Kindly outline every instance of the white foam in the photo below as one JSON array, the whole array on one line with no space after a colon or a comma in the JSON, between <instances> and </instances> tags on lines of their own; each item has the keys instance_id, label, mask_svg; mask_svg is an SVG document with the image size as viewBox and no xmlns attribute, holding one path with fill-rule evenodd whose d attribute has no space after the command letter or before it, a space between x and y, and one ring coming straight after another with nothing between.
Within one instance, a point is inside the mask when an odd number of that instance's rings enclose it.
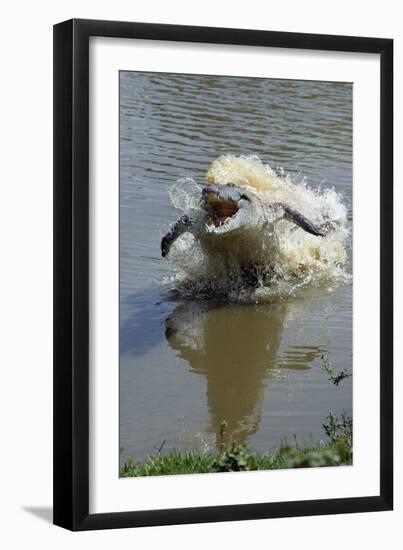
<instances>
[{"instance_id":1,"label":"white foam","mask_svg":"<svg viewBox=\"0 0 403 550\"><path fill-rule=\"evenodd\" d=\"M235 256L224 262L218 257L201 248L192 236L184 235L173 245L170 259L176 271L175 286L181 293L204 297L215 293L237 302L260 302L277 300L296 295L304 288L324 286L333 290L351 279L345 268L347 261L346 248L350 234L347 219L347 212L342 196L333 189L314 190L308 186L305 180L296 181L282 171L278 174L268 164L264 164L258 156L243 156L225 155L215 160L207 171L207 184L223 185L230 182L248 188L267 202L282 202L299 211L316 225L329 221L335 222L335 228L322 238L316 237L296 228L292 223L282 220L276 223L278 250L274 259L271 251L267 259L268 273L257 272L258 284L253 288L245 283L244 273ZM170 197L173 205L182 211L190 212L201 208L201 189L191 178L179 179L170 191Z\"/></svg>"}]
</instances>

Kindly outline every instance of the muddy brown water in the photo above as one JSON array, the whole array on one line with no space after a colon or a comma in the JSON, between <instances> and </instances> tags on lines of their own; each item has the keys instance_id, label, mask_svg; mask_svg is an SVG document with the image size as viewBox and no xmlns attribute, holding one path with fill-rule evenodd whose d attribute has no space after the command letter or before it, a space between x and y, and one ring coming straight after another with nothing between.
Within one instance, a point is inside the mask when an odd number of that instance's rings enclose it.
<instances>
[{"instance_id":1,"label":"muddy brown water","mask_svg":"<svg viewBox=\"0 0 403 550\"><path fill-rule=\"evenodd\" d=\"M305 177L311 187L333 187L342 194L352 220L352 89L349 83L314 82L123 72L120 76L120 463L151 454L165 442L162 451L191 449L214 450L219 440L220 424L223 419L229 424L224 438L247 444L255 451L267 451L285 441L298 442L325 440L322 425L329 410L352 412L352 378L344 380L339 387L334 386L323 371L323 355L337 368L352 368L352 284L335 289L323 288L307 289L303 296L272 304L242 305L221 303L214 300L182 300L171 295L162 281L173 274L172 266L160 256L160 236L179 215L169 201L167 190L180 177L191 177L202 184L211 161L223 154L256 154L273 168L281 167L295 178ZM348 270L351 274L351 245Z\"/></svg>"}]
</instances>

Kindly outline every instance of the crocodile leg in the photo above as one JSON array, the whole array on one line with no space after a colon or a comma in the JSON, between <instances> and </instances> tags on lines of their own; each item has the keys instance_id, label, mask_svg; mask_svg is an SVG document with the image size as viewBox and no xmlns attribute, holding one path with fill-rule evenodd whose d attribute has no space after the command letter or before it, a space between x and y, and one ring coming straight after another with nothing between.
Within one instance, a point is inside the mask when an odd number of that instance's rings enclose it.
<instances>
[{"instance_id":1,"label":"crocodile leg","mask_svg":"<svg viewBox=\"0 0 403 550\"><path fill-rule=\"evenodd\" d=\"M301 228L305 231L313 235L318 236L325 236L326 232L323 227L317 227L304 216L296 210L295 210L284 204L280 203L277 203L270 205L274 211L278 211L282 209L284 213L284 217L289 221L295 224Z\"/></svg>"},{"instance_id":2,"label":"crocodile leg","mask_svg":"<svg viewBox=\"0 0 403 550\"><path fill-rule=\"evenodd\" d=\"M171 228L164 236L161 241L161 253L163 258L168 254L171 247L174 241L182 234L189 230L193 223L191 219L187 215L183 215L177 220Z\"/></svg>"}]
</instances>

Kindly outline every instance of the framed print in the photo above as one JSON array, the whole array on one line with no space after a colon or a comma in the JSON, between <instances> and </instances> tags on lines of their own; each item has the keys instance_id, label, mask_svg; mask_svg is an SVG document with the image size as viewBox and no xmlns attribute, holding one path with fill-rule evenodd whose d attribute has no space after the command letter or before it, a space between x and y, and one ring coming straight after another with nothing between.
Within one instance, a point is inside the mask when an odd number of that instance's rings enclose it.
<instances>
[{"instance_id":1,"label":"framed print","mask_svg":"<svg viewBox=\"0 0 403 550\"><path fill-rule=\"evenodd\" d=\"M393 255L393 41L384 39L70 19L54 26L54 524L73 530L81 530L389 510L393 507Z\"/></svg>"}]
</instances>

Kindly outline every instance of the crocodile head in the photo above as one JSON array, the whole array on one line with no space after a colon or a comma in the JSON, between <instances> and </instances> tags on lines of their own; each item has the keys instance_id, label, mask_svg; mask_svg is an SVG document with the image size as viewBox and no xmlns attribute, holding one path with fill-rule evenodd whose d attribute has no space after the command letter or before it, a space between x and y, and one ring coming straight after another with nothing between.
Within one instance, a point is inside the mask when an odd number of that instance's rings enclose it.
<instances>
[{"instance_id":1,"label":"crocodile head","mask_svg":"<svg viewBox=\"0 0 403 550\"><path fill-rule=\"evenodd\" d=\"M206 233L213 235L221 235L233 232L247 225L250 227L255 225L259 218L259 202L256 196L245 189L230 183L218 186L210 185L204 187L202 191L202 208L206 211L205 229Z\"/></svg>"}]
</instances>

